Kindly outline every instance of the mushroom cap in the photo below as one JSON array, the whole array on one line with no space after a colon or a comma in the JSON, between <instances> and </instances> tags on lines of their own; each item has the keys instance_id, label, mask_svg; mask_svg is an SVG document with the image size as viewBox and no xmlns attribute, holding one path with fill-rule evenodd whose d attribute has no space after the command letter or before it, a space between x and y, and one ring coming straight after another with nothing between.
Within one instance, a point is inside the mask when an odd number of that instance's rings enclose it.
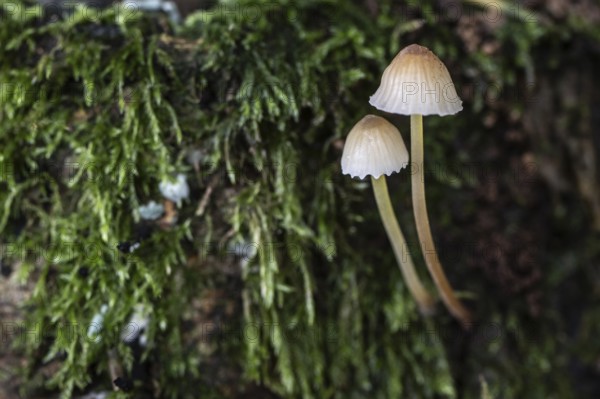
<instances>
[{"instance_id":1,"label":"mushroom cap","mask_svg":"<svg viewBox=\"0 0 600 399\"><path fill-rule=\"evenodd\" d=\"M370 97L369 103L380 110L392 113L407 115L415 114L428 115L452 115L462 110L462 102L458 96L448 70L438 57L425 47L413 43L400 51L383 73L380 86L374 95Z\"/></svg>"},{"instance_id":2,"label":"mushroom cap","mask_svg":"<svg viewBox=\"0 0 600 399\"><path fill-rule=\"evenodd\" d=\"M368 175L378 178L383 174L388 175L399 171L408 164L409 154L399 131L396 127L383 118L375 115L367 115L354 126L348 135L344 146L341 163L342 173L362 179Z\"/></svg>"}]
</instances>

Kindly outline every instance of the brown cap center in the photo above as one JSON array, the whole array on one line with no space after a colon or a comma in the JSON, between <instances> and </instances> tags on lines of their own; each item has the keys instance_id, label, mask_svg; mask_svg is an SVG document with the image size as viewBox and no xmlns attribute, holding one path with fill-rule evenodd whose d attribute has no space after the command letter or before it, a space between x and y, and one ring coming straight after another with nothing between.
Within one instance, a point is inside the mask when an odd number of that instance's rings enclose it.
<instances>
[{"instance_id":1,"label":"brown cap center","mask_svg":"<svg viewBox=\"0 0 600 399\"><path fill-rule=\"evenodd\" d=\"M411 44L403 49L400 53L401 54L423 55L427 54L429 51L429 49L425 47L421 46L417 44Z\"/></svg>"}]
</instances>

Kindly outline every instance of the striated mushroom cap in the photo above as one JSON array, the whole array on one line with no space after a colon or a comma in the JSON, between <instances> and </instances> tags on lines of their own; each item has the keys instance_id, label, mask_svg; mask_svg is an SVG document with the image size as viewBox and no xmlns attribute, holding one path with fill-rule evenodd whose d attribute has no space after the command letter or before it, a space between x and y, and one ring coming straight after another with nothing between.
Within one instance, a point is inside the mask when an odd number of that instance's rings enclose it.
<instances>
[{"instance_id":1,"label":"striated mushroom cap","mask_svg":"<svg viewBox=\"0 0 600 399\"><path fill-rule=\"evenodd\" d=\"M458 96L448 70L438 57L425 47L413 44L400 51L383 73L380 86L374 95L370 97L369 103L376 108L387 112L406 115L416 114L427 115L452 115L462 110L462 102Z\"/></svg>"},{"instance_id":2,"label":"striated mushroom cap","mask_svg":"<svg viewBox=\"0 0 600 399\"><path fill-rule=\"evenodd\" d=\"M341 163L343 173L362 179L368 175L378 178L383 174L388 175L399 171L408 164L409 156L408 152L400 133L397 128L383 118L372 115L367 115L354 126L348 135L344 146Z\"/></svg>"}]
</instances>

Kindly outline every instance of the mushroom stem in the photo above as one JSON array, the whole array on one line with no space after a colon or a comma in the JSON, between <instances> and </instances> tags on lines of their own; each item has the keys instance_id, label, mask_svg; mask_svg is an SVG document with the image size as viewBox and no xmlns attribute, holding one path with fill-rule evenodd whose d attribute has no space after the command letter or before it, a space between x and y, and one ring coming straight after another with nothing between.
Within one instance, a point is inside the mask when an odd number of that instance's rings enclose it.
<instances>
[{"instance_id":1,"label":"mushroom stem","mask_svg":"<svg viewBox=\"0 0 600 399\"><path fill-rule=\"evenodd\" d=\"M470 312L466 309L458 299L446 277L436 251L430 228L426 205L424 182L424 161L423 138L423 128L422 115L414 113L411 117L411 159L416 168L411 171L413 208L420 245L429 271L441 295L442 299L450 313L460 320L464 327L468 328L471 318Z\"/></svg>"},{"instance_id":2,"label":"mushroom stem","mask_svg":"<svg viewBox=\"0 0 600 399\"><path fill-rule=\"evenodd\" d=\"M406 242L399 225L390 200L385 175L383 175L378 178L371 177L373 189L380 216L389 239L391 242L396 259L410 291L415 299L422 314L428 315L433 313L434 299L426 290L423 286L417 274Z\"/></svg>"}]
</instances>

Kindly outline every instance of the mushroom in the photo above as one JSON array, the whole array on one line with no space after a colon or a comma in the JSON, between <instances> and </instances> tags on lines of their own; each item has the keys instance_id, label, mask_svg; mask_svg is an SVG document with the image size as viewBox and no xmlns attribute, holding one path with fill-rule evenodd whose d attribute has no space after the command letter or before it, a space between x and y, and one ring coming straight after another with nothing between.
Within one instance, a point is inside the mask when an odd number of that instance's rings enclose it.
<instances>
[{"instance_id":1,"label":"mushroom","mask_svg":"<svg viewBox=\"0 0 600 399\"><path fill-rule=\"evenodd\" d=\"M377 206L387 234L392 245L395 256L408 287L423 314L431 314L433 310L434 299L425 289L419 279L412 261L407 244L400 228L390 200L385 176L399 171L407 165L409 157L408 152L398 129L383 118L372 115L367 115L358 122L349 133L344 146L341 163L343 173L362 179L370 174Z\"/></svg>"},{"instance_id":2,"label":"mushroom","mask_svg":"<svg viewBox=\"0 0 600 399\"><path fill-rule=\"evenodd\" d=\"M413 44L401 50L384 72L379 88L370 99L369 103L381 111L411 116L411 149L412 165L416 167L412 172L412 193L414 214L421 248L428 268L448 310L467 327L472 316L457 298L445 275L437 254L430 228L425 199L424 178L423 126L422 115L452 115L462 110L462 102L458 96L447 68L428 48Z\"/></svg>"}]
</instances>

